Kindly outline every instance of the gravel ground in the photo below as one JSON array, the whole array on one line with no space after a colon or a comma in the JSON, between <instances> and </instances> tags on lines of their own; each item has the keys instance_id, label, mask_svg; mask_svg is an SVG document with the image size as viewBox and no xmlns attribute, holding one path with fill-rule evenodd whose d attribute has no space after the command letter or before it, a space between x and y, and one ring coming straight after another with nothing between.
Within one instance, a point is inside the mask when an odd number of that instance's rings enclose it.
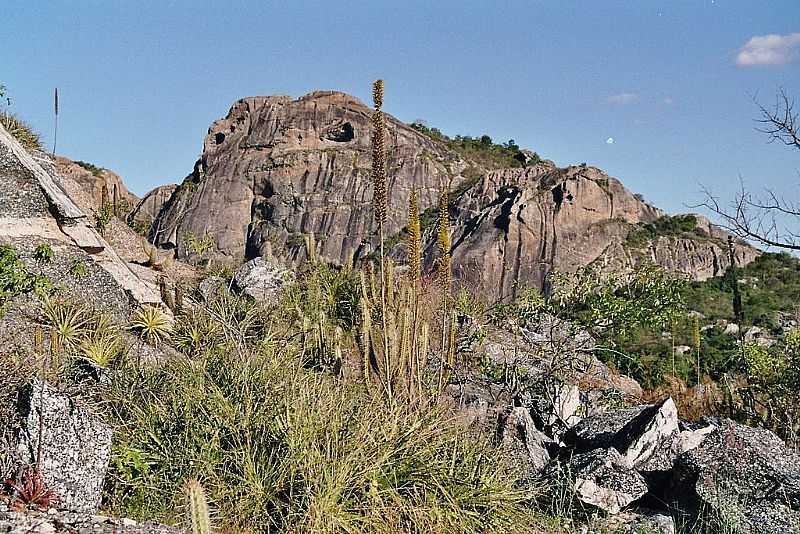
<instances>
[{"instance_id":1,"label":"gravel ground","mask_svg":"<svg viewBox=\"0 0 800 534\"><path fill-rule=\"evenodd\" d=\"M49 216L49 205L34 176L25 168L19 162L4 145L0 144L0 217L16 217L20 218Z\"/></svg>"},{"instance_id":2,"label":"gravel ground","mask_svg":"<svg viewBox=\"0 0 800 534\"><path fill-rule=\"evenodd\" d=\"M185 531L149 522L141 523L128 519L113 518L99 515L87 515L52 509L46 510L28 510L24 512L15 512L10 510L6 502L0 500L0 533L21 534L49 534L54 533L81 534L178 534Z\"/></svg>"}]
</instances>

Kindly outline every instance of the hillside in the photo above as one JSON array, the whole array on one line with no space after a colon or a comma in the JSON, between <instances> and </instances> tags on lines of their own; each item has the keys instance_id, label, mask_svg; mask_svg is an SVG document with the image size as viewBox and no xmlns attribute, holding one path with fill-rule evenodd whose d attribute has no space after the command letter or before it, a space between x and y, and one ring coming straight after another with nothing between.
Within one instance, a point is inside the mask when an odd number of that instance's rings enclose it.
<instances>
[{"instance_id":1,"label":"hillside","mask_svg":"<svg viewBox=\"0 0 800 534\"><path fill-rule=\"evenodd\" d=\"M451 191L449 210L453 225L452 254L456 280L492 301L513 298L520 286L541 287L550 270L570 271L594 263L617 271L649 260L696 280L722 274L729 263L724 233L701 218L689 232L641 236L639 229L666 216L599 169L585 165L562 168L518 147L460 137L452 139L419 124L407 125L389 116L388 150L390 183L387 235L390 245L401 242L410 190L416 189L426 231L436 219L439 191L447 185ZM376 246L371 214L370 151L370 109L354 97L337 92L315 92L297 99L282 96L245 98L235 103L226 117L212 124L205 138L203 153L191 173L164 204L154 220L150 237L159 247L176 248L181 257L187 252L181 245L184 235L208 235L215 241L217 253L227 258L247 259L266 254L296 264L305 258L304 235L314 234L319 257L336 263L354 265L371 256ZM736 259L742 266L757 257L758 251L736 240ZM434 232L425 232L427 265L434 261ZM402 245L393 252L402 257Z\"/></svg>"}]
</instances>

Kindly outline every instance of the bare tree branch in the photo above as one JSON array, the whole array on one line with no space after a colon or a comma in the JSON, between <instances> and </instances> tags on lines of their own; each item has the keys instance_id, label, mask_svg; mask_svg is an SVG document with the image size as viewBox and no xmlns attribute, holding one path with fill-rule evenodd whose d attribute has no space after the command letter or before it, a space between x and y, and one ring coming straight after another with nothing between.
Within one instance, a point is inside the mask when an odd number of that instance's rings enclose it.
<instances>
[{"instance_id":1,"label":"bare tree branch","mask_svg":"<svg viewBox=\"0 0 800 534\"><path fill-rule=\"evenodd\" d=\"M746 240L757 241L766 246L790 250L800 250L800 234L790 228L800 222L800 205L797 201L785 198L771 189L765 189L762 196L756 196L746 189L740 176L740 188L732 201L724 204L707 189L702 189L705 201L693 207L704 208L716 215L722 227L739 237ZM781 88L776 96L775 109L768 109L754 100L761 113L761 117L756 121L762 126L756 129L767 135L769 142L780 142L787 146L800 149L800 120L794 109L794 100Z\"/></svg>"}]
</instances>

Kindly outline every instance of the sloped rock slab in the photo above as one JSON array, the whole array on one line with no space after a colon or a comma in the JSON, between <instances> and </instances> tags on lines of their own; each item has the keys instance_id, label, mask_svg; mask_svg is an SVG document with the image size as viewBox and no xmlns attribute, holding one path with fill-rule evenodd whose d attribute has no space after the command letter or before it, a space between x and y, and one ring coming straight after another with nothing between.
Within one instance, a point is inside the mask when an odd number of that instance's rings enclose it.
<instances>
[{"instance_id":1,"label":"sloped rock slab","mask_svg":"<svg viewBox=\"0 0 800 534\"><path fill-rule=\"evenodd\" d=\"M277 302L281 292L284 287L294 281L294 273L273 262L262 257L257 257L241 266L234 276L233 283L236 289L258 300L273 304Z\"/></svg>"},{"instance_id":2,"label":"sloped rock slab","mask_svg":"<svg viewBox=\"0 0 800 534\"><path fill-rule=\"evenodd\" d=\"M576 452L581 453L600 448L607 448L613 446L619 432L638 416L647 409L647 406L639 406L635 407L611 411L586 417L565 433L564 442L574 448Z\"/></svg>"},{"instance_id":3,"label":"sloped rock slab","mask_svg":"<svg viewBox=\"0 0 800 534\"><path fill-rule=\"evenodd\" d=\"M111 454L112 428L101 421L86 408L78 405L69 397L56 391L43 382L35 381L20 391L19 404L21 427L17 434L16 451L18 455L17 473L10 473L8 477L18 480L22 466L35 464L41 436L41 474L46 486L58 496L60 507L82 513L95 513L100 503L102 486Z\"/></svg>"},{"instance_id":4,"label":"sloped rock slab","mask_svg":"<svg viewBox=\"0 0 800 534\"><path fill-rule=\"evenodd\" d=\"M622 428L613 439L613 445L623 456L627 465L638 470L651 471L666 471L670 469L677 454L674 450L673 443L679 431L679 423L677 409L672 399L668 398L659 403L645 408Z\"/></svg>"},{"instance_id":5,"label":"sloped rock slab","mask_svg":"<svg viewBox=\"0 0 800 534\"><path fill-rule=\"evenodd\" d=\"M551 459L550 450L555 449L555 442L537 429L528 410L523 407L511 408L501 415L498 427L498 436L500 444L522 463L525 471L532 475L540 473L547 465Z\"/></svg>"},{"instance_id":6,"label":"sloped rock slab","mask_svg":"<svg viewBox=\"0 0 800 534\"><path fill-rule=\"evenodd\" d=\"M707 433L701 445L680 455L676 460L672 478L672 490L685 506L699 513L725 518L739 525L742 531L756 533L800 532L800 454L790 449L774 434L766 430L748 427L725 419L708 418L706 422L714 425L714 430Z\"/></svg>"}]
</instances>

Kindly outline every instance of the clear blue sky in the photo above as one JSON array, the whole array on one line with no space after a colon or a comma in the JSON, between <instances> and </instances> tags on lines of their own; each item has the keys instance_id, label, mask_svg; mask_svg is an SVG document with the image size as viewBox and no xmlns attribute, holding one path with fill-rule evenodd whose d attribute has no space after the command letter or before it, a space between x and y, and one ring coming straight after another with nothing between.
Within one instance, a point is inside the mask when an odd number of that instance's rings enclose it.
<instances>
[{"instance_id":1,"label":"clear blue sky","mask_svg":"<svg viewBox=\"0 0 800 534\"><path fill-rule=\"evenodd\" d=\"M3 0L0 11L0 82L8 86L16 110L52 141L52 91L57 85L61 100L58 153L117 170L137 194L163 183L180 181L191 169L211 121L225 115L233 101L247 95L288 94L296 97L316 89L343 90L367 100L372 79L382 76L387 84L386 109L403 121L422 119L450 134L488 134L497 140L513 139L562 165L585 162L601 167L656 204L674 212L699 199L699 183L729 195L741 176L751 185L769 184L796 193L800 154L767 142L755 129L753 95L769 104L779 86L800 97L800 1L698 0L404 1L337 1L251 2Z\"/></svg>"}]
</instances>

